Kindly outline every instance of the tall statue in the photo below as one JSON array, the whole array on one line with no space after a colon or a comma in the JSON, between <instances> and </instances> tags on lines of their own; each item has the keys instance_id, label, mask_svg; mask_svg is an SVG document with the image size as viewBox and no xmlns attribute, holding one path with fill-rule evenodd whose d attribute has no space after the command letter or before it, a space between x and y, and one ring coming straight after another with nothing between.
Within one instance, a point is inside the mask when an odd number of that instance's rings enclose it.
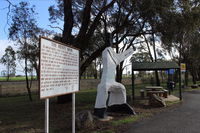
<instances>
[{"instance_id":1,"label":"tall statue","mask_svg":"<svg viewBox=\"0 0 200 133\"><path fill-rule=\"evenodd\" d=\"M115 112L119 112L121 111L123 113L135 114L135 113L131 107L126 103L126 90L123 84L120 83L115 81L115 76L116 66L118 65L128 57L133 54L133 50L134 51L132 47L125 51L125 52L118 54L113 50L112 45L112 38L110 34L108 34L107 37L106 42L108 47L102 52L103 70L101 81L97 88L97 93L96 100L95 104L94 115L100 118L104 118L107 117L106 112L107 111Z\"/></svg>"}]
</instances>

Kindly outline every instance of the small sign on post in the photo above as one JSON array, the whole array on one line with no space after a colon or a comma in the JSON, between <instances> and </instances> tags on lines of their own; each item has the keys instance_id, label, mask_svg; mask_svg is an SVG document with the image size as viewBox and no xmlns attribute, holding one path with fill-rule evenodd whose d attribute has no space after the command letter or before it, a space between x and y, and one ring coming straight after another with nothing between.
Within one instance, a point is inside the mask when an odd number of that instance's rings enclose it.
<instances>
[{"instance_id":1,"label":"small sign on post","mask_svg":"<svg viewBox=\"0 0 200 133\"><path fill-rule=\"evenodd\" d=\"M40 99L46 99L45 102L45 133L49 133L49 98L66 94L73 93L73 110L72 114L73 119L72 123L75 123L75 92L79 91L79 86L80 82L79 77L79 51L78 49L61 43L41 36L40 41L40 58L39 62L40 72L39 89L40 95ZM73 133L75 133L75 126L73 126L73 130L72 128Z\"/></svg>"},{"instance_id":2,"label":"small sign on post","mask_svg":"<svg viewBox=\"0 0 200 133\"><path fill-rule=\"evenodd\" d=\"M186 64L185 63L181 63L180 66L181 72L186 72Z\"/></svg>"}]
</instances>

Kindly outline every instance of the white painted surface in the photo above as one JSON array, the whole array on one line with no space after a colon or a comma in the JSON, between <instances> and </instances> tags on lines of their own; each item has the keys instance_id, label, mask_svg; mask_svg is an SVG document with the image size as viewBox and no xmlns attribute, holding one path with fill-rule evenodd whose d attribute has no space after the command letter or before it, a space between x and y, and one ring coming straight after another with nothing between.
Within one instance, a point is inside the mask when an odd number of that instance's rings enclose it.
<instances>
[{"instance_id":1,"label":"white painted surface","mask_svg":"<svg viewBox=\"0 0 200 133\"><path fill-rule=\"evenodd\" d=\"M119 54L115 53L115 51L111 48L113 47L108 47L103 51L102 55L103 65L103 71L101 81L99 85L98 86L97 95L96 99L95 108L104 108L106 107L106 103L108 96L108 90L110 93L110 95L108 103L109 106L116 104L121 104L126 103L126 91L124 85L115 81L115 76L116 66L121 62L131 55L132 55L133 51L134 51L133 48L130 48L124 52Z\"/></svg>"},{"instance_id":2,"label":"white painted surface","mask_svg":"<svg viewBox=\"0 0 200 133\"><path fill-rule=\"evenodd\" d=\"M79 51L70 47L63 45L60 44L44 38L41 38L41 43L40 64L40 98L46 98L75 92L79 90Z\"/></svg>"}]
</instances>

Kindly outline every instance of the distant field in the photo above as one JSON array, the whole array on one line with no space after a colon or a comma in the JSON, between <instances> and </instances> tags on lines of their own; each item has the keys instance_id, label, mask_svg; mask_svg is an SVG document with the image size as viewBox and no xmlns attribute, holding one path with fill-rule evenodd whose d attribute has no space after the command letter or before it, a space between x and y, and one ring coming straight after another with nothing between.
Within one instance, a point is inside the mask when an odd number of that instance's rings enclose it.
<instances>
[{"instance_id":1,"label":"distant field","mask_svg":"<svg viewBox=\"0 0 200 133\"><path fill-rule=\"evenodd\" d=\"M10 76L9 81L25 81L26 79L26 77L24 76L20 76L22 77L11 77ZM0 77L0 81L7 81L7 77ZM36 76L34 76L34 79L36 79ZM31 79L31 77L28 78Z\"/></svg>"}]
</instances>

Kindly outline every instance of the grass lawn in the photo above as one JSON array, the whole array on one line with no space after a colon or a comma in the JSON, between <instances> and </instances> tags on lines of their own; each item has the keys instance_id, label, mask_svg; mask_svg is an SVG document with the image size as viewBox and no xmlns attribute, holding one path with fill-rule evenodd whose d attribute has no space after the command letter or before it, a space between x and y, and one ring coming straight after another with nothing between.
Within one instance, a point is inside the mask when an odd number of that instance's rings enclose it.
<instances>
[{"instance_id":1,"label":"grass lawn","mask_svg":"<svg viewBox=\"0 0 200 133\"><path fill-rule=\"evenodd\" d=\"M4 97L0 97L0 132L5 133L40 133L44 132L44 100L40 100L36 94L33 94L33 102L29 102L28 96ZM159 108L153 109L143 108L144 101L136 100L133 106L137 114L136 116L122 115L114 115L114 119L108 122L95 121L96 127L91 129L84 129L81 131L77 131L77 133L119 133L127 128L127 124L152 116L154 113L164 109ZM71 103L63 104L56 104L56 98L50 98L50 133L56 133L71 132ZM88 110L93 111L95 101L96 93L96 89L90 90L83 90L77 93L76 94L76 113L84 110ZM139 96L139 90L147 85L145 84L141 85L136 85L136 97ZM126 86L127 90L127 95L131 95L131 86ZM129 98L127 102L131 103ZM169 103L172 104L174 103Z\"/></svg>"},{"instance_id":2,"label":"grass lawn","mask_svg":"<svg viewBox=\"0 0 200 133\"><path fill-rule=\"evenodd\" d=\"M26 79L26 77L24 76L20 76L22 77L11 77L10 76L9 81L25 81ZM7 81L7 77L0 77L0 81ZM35 75L33 79L36 79ZM31 79L31 77L28 78Z\"/></svg>"}]
</instances>

